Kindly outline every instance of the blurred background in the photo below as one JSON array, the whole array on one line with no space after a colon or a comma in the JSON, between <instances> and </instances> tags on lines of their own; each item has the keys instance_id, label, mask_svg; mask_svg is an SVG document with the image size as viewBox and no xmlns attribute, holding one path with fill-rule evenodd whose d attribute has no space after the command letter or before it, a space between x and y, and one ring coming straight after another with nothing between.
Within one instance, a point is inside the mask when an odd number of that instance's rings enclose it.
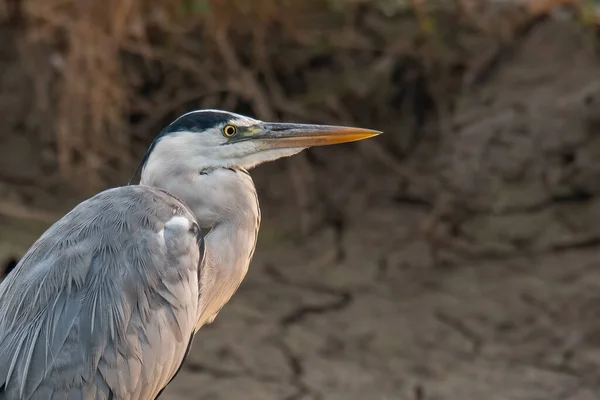
<instances>
[{"instance_id":1,"label":"blurred background","mask_svg":"<svg viewBox=\"0 0 600 400\"><path fill-rule=\"evenodd\" d=\"M108 187L126 184L154 136L178 115L196 108L221 108L266 120L353 125L386 131L384 135L365 142L317 149L253 170L264 216L257 251L248 276L237 294L212 325L202 328L182 372L165 393L163 399L247 400L587 400L600 399L600 69L596 2L583 0L0 0L0 269L7 273L41 233L78 202Z\"/></svg>"}]
</instances>

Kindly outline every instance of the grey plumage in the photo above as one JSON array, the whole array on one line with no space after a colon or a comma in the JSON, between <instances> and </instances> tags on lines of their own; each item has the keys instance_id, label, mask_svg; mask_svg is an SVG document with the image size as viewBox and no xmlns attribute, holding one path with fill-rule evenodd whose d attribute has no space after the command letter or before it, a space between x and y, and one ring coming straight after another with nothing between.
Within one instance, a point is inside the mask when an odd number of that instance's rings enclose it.
<instances>
[{"instance_id":1,"label":"grey plumage","mask_svg":"<svg viewBox=\"0 0 600 400\"><path fill-rule=\"evenodd\" d=\"M0 373L1 399L106 399L153 398L166 385L181 362L197 320L199 291L200 253L194 215L182 202L160 189L141 186L129 186L105 191L82 203L49 229L30 249L13 273L9 275L0 287Z\"/></svg>"},{"instance_id":2,"label":"grey plumage","mask_svg":"<svg viewBox=\"0 0 600 400\"><path fill-rule=\"evenodd\" d=\"M354 128L311 125L268 123L219 110L203 110L184 115L168 126L151 145L142 162L140 185L107 190L81 203L44 233L0 286L0 400L116 399L123 400L148 400L156 398L173 378L180 367L198 329L213 320L236 291L245 276L255 249L260 221L260 210L255 188L247 169L264 162L295 154L309 146L347 142L375 136L378 132Z\"/></svg>"}]
</instances>

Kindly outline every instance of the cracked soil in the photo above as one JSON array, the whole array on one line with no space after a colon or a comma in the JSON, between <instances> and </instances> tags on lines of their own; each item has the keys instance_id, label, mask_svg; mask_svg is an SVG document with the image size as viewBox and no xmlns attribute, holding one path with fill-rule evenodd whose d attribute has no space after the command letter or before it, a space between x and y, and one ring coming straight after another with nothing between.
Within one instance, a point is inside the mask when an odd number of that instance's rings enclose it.
<instances>
[{"instance_id":1,"label":"cracked soil","mask_svg":"<svg viewBox=\"0 0 600 400\"><path fill-rule=\"evenodd\" d=\"M162 396L166 400L600 400L600 117L600 60L579 28L551 21L537 26L475 86L466 85L445 129L426 133L398 171L370 156L369 143L312 150L309 157L292 159L254 170L263 212L263 224L255 257L246 280L212 325L201 329L183 370ZM28 246L35 229L20 221L1 220L0 255ZM290 170L305 161L314 173L308 185L294 186L289 178ZM2 182L2 196L18 200L16 188L22 181ZM13 155L12 144L3 137L2 150ZM299 189L308 201L298 203ZM20 160L10 158L10 169Z\"/></svg>"}]
</instances>

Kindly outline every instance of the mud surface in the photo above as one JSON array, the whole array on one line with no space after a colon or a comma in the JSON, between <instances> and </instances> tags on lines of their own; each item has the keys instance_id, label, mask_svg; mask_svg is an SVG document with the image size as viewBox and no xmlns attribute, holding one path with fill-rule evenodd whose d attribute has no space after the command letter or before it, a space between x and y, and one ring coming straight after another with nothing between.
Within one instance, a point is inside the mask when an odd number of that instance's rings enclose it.
<instances>
[{"instance_id":1,"label":"mud surface","mask_svg":"<svg viewBox=\"0 0 600 400\"><path fill-rule=\"evenodd\" d=\"M490 55L495 60L476 82L466 82L456 109L421 139L409 158L399 163L381 156L380 149L364 144L315 150L306 158L297 158L257 169L254 174L262 204L264 221L254 262L239 292L211 326L201 329L185 367L164 395L163 399L334 400L374 399L389 400L600 400L600 212L600 63L589 34L572 24L540 23L508 51ZM22 199L22 189L10 196ZM7 189L24 182L7 183ZM10 229L26 229L14 223Z\"/></svg>"},{"instance_id":2,"label":"mud surface","mask_svg":"<svg viewBox=\"0 0 600 400\"><path fill-rule=\"evenodd\" d=\"M323 149L314 153L324 164L313 166L317 188L308 189L307 197L320 199L322 222L296 241L293 227L290 239L275 240L268 227L298 224L293 200L288 211L270 212L279 202L268 197L264 203L267 227L247 281L213 326L204 329L198 337L192 355L183 372L165 396L169 399L416 399L462 400L466 399L583 400L600 399L600 324L600 272L599 247L600 137L598 133L600 104L599 63L579 29L561 25L542 25L532 30L477 87L466 87L458 108L447 123L447 130L424 138L414 154L396 170L345 153L343 149ZM270 193L289 190L290 183L270 169L257 173L260 188Z\"/></svg>"}]
</instances>

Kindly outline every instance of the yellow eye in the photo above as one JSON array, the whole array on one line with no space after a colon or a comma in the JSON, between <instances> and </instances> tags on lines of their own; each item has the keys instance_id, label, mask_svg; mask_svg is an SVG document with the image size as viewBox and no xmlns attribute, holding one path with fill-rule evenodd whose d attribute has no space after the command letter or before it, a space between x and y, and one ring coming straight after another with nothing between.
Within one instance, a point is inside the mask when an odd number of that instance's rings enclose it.
<instances>
[{"instance_id":1,"label":"yellow eye","mask_svg":"<svg viewBox=\"0 0 600 400\"><path fill-rule=\"evenodd\" d=\"M237 128L233 125L226 125L223 129L223 133L226 137L230 137L234 136L237 132Z\"/></svg>"}]
</instances>

